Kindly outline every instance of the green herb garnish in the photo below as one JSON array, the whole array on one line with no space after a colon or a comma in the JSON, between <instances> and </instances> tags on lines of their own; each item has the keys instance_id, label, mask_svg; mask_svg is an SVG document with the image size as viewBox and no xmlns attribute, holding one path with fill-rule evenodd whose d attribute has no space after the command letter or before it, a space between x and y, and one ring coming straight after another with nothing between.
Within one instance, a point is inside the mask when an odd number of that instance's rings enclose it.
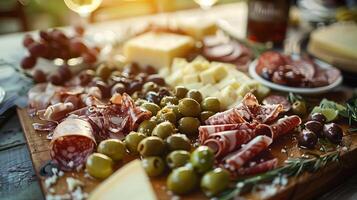
<instances>
[{"instance_id":1,"label":"green herb garnish","mask_svg":"<svg viewBox=\"0 0 357 200\"><path fill-rule=\"evenodd\" d=\"M263 183L271 183L276 178L281 178L284 176L289 177L298 176L305 172L314 172L324 167L329 163L338 161L340 155L339 151L334 151L336 152L326 154L321 156L313 155L317 157L311 158L302 157L298 158L289 158L285 161L285 165L279 168L260 174L250 177L238 180L236 183L236 187L232 189L227 191L217 198L220 200L227 200L232 199L240 195L244 191L257 185Z\"/></svg>"}]
</instances>

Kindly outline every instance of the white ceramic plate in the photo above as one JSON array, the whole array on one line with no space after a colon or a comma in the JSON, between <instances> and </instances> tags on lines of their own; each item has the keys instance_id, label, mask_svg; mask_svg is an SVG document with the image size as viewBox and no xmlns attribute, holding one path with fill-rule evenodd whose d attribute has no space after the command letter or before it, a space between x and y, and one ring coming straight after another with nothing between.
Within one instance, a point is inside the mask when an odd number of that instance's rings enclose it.
<instances>
[{"instance_id":1,"label":"white ceramic plate","mask_svg":"<svg viewBox=\"0 0 357 200\"><path fill-rule=\"evenodd\" d=\"M290 92L302 94L318 94L325 93L335 88L341 84L342 82L342 75L340 75L340 77L336 79L336 81L326 86L320 87L310 88L296 87L292 87L280 85L267 80L258 75L256 71L256 68L258 60L256 58L249 66L249 72L250 76L262 84L266 86L275 90L287 92ZM313 61L322 68L326 69L330 68L334 68L334 67L326 63L316 59Z\"/></svg>"}]
</instances>

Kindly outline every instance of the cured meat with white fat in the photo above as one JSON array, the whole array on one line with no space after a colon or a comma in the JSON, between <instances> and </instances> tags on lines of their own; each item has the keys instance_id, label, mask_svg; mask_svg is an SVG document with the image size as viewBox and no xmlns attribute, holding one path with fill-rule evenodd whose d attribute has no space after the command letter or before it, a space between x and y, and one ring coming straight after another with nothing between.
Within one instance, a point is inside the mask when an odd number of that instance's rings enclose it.
<instances>
[{"instance_id":1,"label":"cured meat with white fat","mask_svg":"<svg viewBox=\"0 0 357 200\"><path fill-rule=\"evenodd\" d=\"M269 160L256 164L252 166L241 168L237 171L238 175L249 175L261 173L274 169L277 166L278 162L277 158L275 158L270 160Z\"/></svg>"},{"instance_id":2,"label":"cured meat with white fat","mask_svg":"<svg viewBox=\"0 0 357 200\"><path fill-rule=\"evenodd\" d=\"M290 132L291 131L301 124L301 119L300 117L296 115L291 115L293 116L288 116L280 119L275 123L271 125L272 137L274 139L278 138L278 137Z\"/></svg>"},{"instance_id":3,"label":"cured meat with white fat","mask_svg":"<svg viewBox=\"0 0 357 200\"><path fill-rule=\"evenodd\" d=\"M62 170L68 171L80 168L85 162L87 158L90 154L94 152L96 146L96 142L93 134L93 130L91 125L86 121L82 119L76 118L68 118L59 124L58 124L54 131L50 145L50 154L52 159L60 168Z\"/></svg>"},{"instance_id":4,"label":"cured meat with white fat","mask_svg":"<svg viewBox=\"0 0 357 200\"><path fill-rule=\"evenodd\" d=\"M210 135L214 133L223 132L221 131L236 130L239 126L240 128L240 124L224 124L220 125L210 125L200 126L199 129L199 140L202 144L205 140L207 140Z\"/></svg>"},{"instance_id":5,"label":"cured meat with white fat","mask_svg":"<svg viewBox=\"0 0 357 200\"><path fill-rule=\"evenodd\" d=\"M238 148L243 144L247 143L249 141L254 137L255 137L255 127L247 123L241 123L239 127L238 127L234 130L225 131L216 133L209 135L208 139L203 142L203 145L210 147L215 153L215 157L220 157L224 156Z\"/></svg>"},{"instance_id":6,"label":"cured meat with white fat","mask_svg":"<svg viewBox=\"0 0 357 200\"><path fill-rule=\"evenodd\" d=\"M234 171L240 168L246 163L252 159L256 156L261 152L267 149L272 142L272 139L267 136L261 135L256 137L245 145L240 148L239 150L229 155L225 159L224 158L226 167L231 170Z\"/></svg>"}]
</instances>

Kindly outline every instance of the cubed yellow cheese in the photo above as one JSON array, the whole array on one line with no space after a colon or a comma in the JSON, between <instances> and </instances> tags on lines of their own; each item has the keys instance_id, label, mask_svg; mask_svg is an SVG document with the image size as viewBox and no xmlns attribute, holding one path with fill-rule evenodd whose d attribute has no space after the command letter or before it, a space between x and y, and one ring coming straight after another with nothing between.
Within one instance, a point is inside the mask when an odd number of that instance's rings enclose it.
<instances>
[{"instance_id":1,"label":"cubed yellow cheese","mask_svg":"<svg viewBox=\"0 0 357 200\"><path fill-rule=\"evenodd\" d=\"M175 57L182 57L186 55L193 47L194 41L191 37L187 36L170 33L163 33L149 32L131 39L124 44L124 54L129 62L133 62L137 63L141 66L152 66L157 69L171 66L172 62Z\"/></svg>"},{"instance_id":2,"label":"cubed yellow cheese","mask_svg":"<svg viewBox=\"0 0 357 200\"><path fill-rule=\"evenodd\" d=\"M199 40L203 39L204 36L208 35L212 35L216 33L217 29L217 27L213 20L204 19L200 17L193 17L189 18L186 18L178 20L178 28L187 34Z\"/></svg>"},{"instance_id":3,"label":"cubed yellow cheese","mask_svg":"<svg viewBox=\"0 0 357 200\"><path fill-rule=\"evenodd\" d=\"M218 90L214 85L210 84L207 84L205 85L201 88L199 90L204 97L208 97L214 95Z\"/></svg>"},{"instance_id":4,"label":"cubed yellow cheese","mask_svg":"<svg viewBox=\"0 0 357 200\"><path fill-rule=\"evenodd\" d=\"M214 77L214 74L211 72L213 71L207 70L199 74L200 80L203 84L212 84L216 83L216 81Z\"/></svg>"},{"instance_id":5,"label":"cubed yellow cheese","mask_svg":"<svg viewBox=\"0 0 357 200\"><path fill-rule=\"evenodd\" d=\"M183 83L186 84L197 83L199 82L199 78L197 74L190 74L192 75L187 75L183 77Z\"/></svg>"}]
</instances>

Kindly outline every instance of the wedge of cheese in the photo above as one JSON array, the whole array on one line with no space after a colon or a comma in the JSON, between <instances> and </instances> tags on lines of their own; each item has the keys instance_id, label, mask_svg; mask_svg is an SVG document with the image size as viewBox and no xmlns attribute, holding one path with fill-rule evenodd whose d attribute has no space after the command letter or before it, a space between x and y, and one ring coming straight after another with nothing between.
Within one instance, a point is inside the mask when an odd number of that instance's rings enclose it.
<instances>
[{"instance_id":1,"label":"wedge of cheese","mask_svg":"<svg viewBox=\"0 0 357 200\"><path fill-rule=\"evenodd\" d=\"M152 66L158 70L162 68L171 66L173 58L178 57L183 57L188 54L194 45L194 41L192 37L170 33L156 32L149 32L131 39L124 44L124 54L129 62L134 62L144 67L147 66Z\"/></svg>"},{"instance_id":2,"label":"wedge of cheese","mask_svg":"<svg viewBox=\"0 0 357 200\"><path fill-rule=\"evenodd\" d=\"M147 175L143 168L140 160L134 160L121 168L108 178L95 189L89 196L89 200L116 200L120 199L137 200L157 200L157 198Z\"/></svg>"},{"instance_id":3,"label":"wedge of cheese","mask_svg":"<svg viewBox=\"0 0 357 200\"><path fill-rule=\"evenodd\" d=\"M205 19L201 17L191 17L187 18L188 17L180 19L179 19L177 23L180 30L181 30L187 34L199 40L203 39L204 36L211 35L215 34L217 30L217 26L213 20Z\"/></svg>"}]
</instances>

